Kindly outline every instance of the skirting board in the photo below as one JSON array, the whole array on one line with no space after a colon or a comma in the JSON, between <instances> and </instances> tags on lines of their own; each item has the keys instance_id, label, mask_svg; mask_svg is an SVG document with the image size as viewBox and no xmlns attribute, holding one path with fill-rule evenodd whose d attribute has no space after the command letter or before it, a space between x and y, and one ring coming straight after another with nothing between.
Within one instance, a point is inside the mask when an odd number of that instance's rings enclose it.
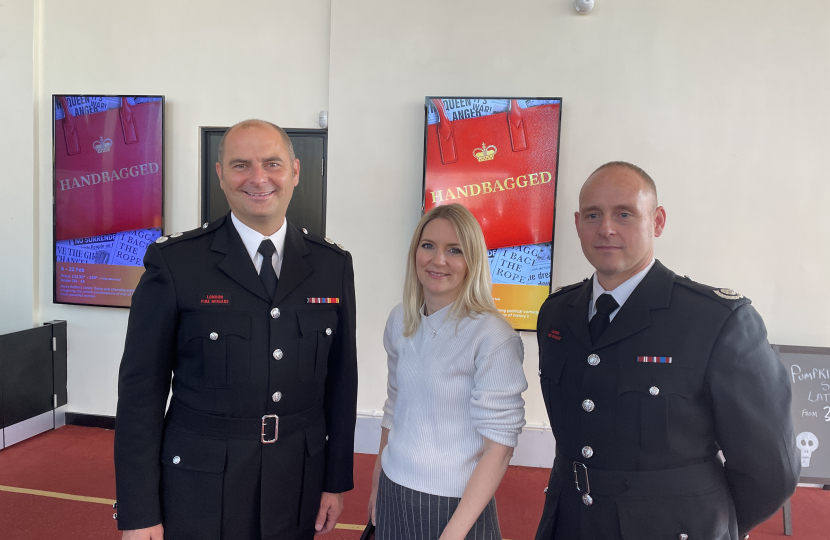
<instances>
[{"instance_id":1,"label":"skirting board","mask_svg":"<svg viewBox=\"0 0 830 540\"><path fill-rule=\"evenodd\" d=\"M115 416L98 415L69 412L66 415L66 424L84 427L93 427L114 430L115 426Z\"/></svg>"},{"instance_id":2,"label":"skirting board","mask_svg":"<svg viewBox=\"0 0 830 540\"><path fill-rule=\"evenodd\" d=\"M510 464L529 467L551 468L555 454L555 440L550 429L543 426L530 426L526 425L519 437L518 445L515 449ZM370 413L358 413L356 425L355 442L355 453L376 454L378 449L381 431L381 416Z\"/></svg>"}]
</instances>

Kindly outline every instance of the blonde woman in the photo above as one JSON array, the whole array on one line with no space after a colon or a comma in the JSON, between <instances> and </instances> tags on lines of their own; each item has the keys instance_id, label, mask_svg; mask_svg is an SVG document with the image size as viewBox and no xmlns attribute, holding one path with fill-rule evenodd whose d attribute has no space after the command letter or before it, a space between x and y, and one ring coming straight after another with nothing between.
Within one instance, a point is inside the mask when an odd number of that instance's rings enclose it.
<instances>
[{"instance_id":1,"label":"blonde woman","mask_svg":"<svg viewBox=\"0 0 830 540\"><path fill-rule=\"evenodd\" d=\"M423 216L414 232L408 256L403 303L395 307L388 318L383 341L388 355L388 397L385 404L380 447L374 473L369 507L370 519L376 524L376 540L409 539L422 540L501 539L494 495L507 467L524 422L524 402L520 394L528 387L522 368L523 348L520 338L498 311L492 298L487 253L482 231L472 214L460 204L438 206Z\"/></svg>"}]
</instances>

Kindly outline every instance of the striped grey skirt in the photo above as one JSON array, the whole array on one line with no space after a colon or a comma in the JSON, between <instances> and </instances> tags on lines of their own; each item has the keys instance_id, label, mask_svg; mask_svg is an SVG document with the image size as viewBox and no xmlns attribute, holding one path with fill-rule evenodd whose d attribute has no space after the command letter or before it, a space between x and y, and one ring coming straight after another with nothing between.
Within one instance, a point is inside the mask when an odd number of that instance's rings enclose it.
<instances>
[{"instance_id":1,"label":"striped grey skirt","mask_svg":"<svg viewBox=\"0 0 830 540\"><path fill-rule=\"evenodd\" d=\"M440 536L459 504L460 498L446 497L419 492L397 484L390 480L385 474L381 472L376 503L376 527L375 536L376 540L438 540ZM494 497L484 509L467 535L465 540L502 540Z\"/></svg>"}]
</instances>

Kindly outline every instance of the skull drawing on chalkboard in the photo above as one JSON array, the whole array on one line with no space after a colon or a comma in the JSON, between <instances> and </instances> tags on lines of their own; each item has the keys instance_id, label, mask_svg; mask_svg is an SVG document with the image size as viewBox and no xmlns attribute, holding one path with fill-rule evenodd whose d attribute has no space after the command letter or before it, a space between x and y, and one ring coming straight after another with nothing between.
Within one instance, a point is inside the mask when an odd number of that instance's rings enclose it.
<instances>
[{"instance_id":1,"label":"skull drawing on chalkboard","mask_svg":"<svg viewBox=\"0 0 830 540\"><path fill-rule=\"evenodd\" d=\"M816 436L810 432L803 432L798 434L796 438L797 445L801 450L801 455L802 467L809 467L812 453L819 447L819 442Z\"/></svg>"}]
</instances>

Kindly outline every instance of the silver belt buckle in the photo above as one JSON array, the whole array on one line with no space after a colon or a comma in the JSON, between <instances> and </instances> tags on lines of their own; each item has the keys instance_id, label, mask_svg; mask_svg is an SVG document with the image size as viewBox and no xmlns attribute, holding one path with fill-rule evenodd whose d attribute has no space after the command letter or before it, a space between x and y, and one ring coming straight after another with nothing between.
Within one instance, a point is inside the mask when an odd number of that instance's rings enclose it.
<instances>
[{"instance_id":1,"label":"silver belt buckle","mask_svg":"<svg viewBox=\"0 0 830 540\"><path fill-rule=\"evenodd\" d=\"M278 427L279 417L273 413L269 415L264 415L262 418L261 443L266 444L271 444L276 442L278 438ZM266 423L268 418L273 418L275 422L274 429L274 439L266 439Z\"/></svg>"},{"instance_id":2,"label":"silver belt buckle","mask_svg":"<svg viewBox=\"0 0 830 540\"><path fill-rule=\"evenodd\" d=\"M573 463L574 478L576 489L579 493L582 493L582 501L586 506L590 506L593 504L593 500L590 494L590 486L587 466L583 463L575 461ZM584 491L580 486L579 479L579 470L580 466L583 469L585 477L585 487Z\"/></svg>"}]
</instances>

